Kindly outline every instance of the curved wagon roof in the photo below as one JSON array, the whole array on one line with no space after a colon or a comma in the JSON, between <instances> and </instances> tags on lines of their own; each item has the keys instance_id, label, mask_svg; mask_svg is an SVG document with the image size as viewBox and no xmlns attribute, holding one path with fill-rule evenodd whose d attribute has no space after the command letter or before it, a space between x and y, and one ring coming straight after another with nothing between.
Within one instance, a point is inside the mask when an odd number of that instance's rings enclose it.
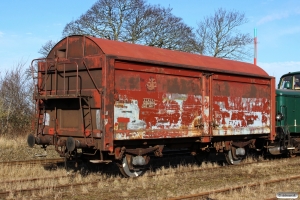
<instances>
[{"instance_id":1,"label":"curved wagon roof","mask_svg":"<svg viewBox=\"0 0 300 200\"><path fill-rule=\"evenodd\" d=\"M143 62L155 64L169 65L170 66L179 67L209 71L215 71L245 75L266 77L270 77L263 69L258 66L249 63L224 59L177 51L170 50L147 46L116 41L110 40L87 36L75 35L62 39L51 51L47 57L51 57L51 52L58 49L64 45L68 53L68 58L72 58L72 51L70 45L73 41L82 45L77 45L77 49L78 52L84 52L82 56L94 55L101 52L107 56L111 56L118 60L129 60L137 62ZM94 49L93 51L87 49L89 48ZM78 48L82 48L80 51ZM77 59L78 55L76 55Z\"/></svg>"}]
</instances>

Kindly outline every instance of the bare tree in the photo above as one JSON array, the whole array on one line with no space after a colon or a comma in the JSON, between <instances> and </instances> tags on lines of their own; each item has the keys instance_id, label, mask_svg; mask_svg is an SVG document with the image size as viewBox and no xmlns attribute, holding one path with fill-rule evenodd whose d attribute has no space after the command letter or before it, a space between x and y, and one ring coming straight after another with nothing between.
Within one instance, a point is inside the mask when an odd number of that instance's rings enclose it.
<instances>
[{"instance_id":1,"label":"bare tree","mask_svg":"<svg viewBox=\"0 0 300 200\"><path fill-rule=\"evenodd\" d=\"M192 28L183 23L181 18L175 16L171 13L172 9L167 7L167 9L156 6L151 8L152 15L149 19L149 23L146 25L149 27L145 32L144 43L145 45L174 50L178 50L188 52L193 52L196 44L195 40L195 36L193 32Z\"/></svg>"},{"instance_id":2,"label":"bare tree","mask_svg":"<svg viewBox=\"0 0 300 200\"><path fill-rule=\"evenodd\" d=\"M186 25L181 18L174 16L171 8L164 8L158 5L154 5L146 4L146 0L98 0L90 9L76 20L72 21L66 25L63 31L63 37L75 34L87 35L114 40L151 46L168 49L202 54L217 57L238 60L242 60L250 58L252 46L248 46L253 43L253 38L248 34L244 34L239 32L238 28L248 22L244 14L236 11L227 11L223 9L218 9L213 16L205 17L203 21L199 22L196 30ZM54 45L54 41L48 41L39 51L45 58Z\"/></svg>"},{"instance_id":3,"label":"bare tree","mask_svg":"<svg viewBox=\"0 0 300 200\"><path fill-rule=\"evenodd\" d=\"M144 0L99 0L84 14L78 19L67 24L63 31L63 35L66 36L76 34L88 35L97 36L102 38L106 38L112 40L119 40L124 41L123 37L125 33L124 28L126 21L130 17L133 10L141 8L140 4L144 5Z\"/></svg>"},{"instance_id":4,"label":"bare tree","mask_svg":"<svg viewBox=\"0 0 300 200\"><path fill-rule=\"evenodd\" d=\"M53 41L54 40L50 40L46 42L41 48L38 52L39 53L43 55L43 58L46 58L48 55L50 51L55 45L57 42Z\"/></svg>"},{"instance_id":5,"label":"bare tree","mask_svg":"<svg viewBox=\"0 0 300 200\"><path fill-rule=\"evenodd\" d=\"M99 0L84 14L78 19L67 24L63 31L63 35L66 36L76 34L90 35L108 39L140 44L164 48L191 52L195 44L194 35L192 28L183 23L182 19L174 16L171 12L171 8L166 9L159 6L148 5L144 0Z\"/></svg>"},{"instance_id":6,"label":"bare tree","mask_svg":"<svg viewBox=\"0 0 300 200\"><path fill-rule=\"evenodd\" d=\"M205 17L203 21L199 22L196 31L197 42L198 46L196 51L201 54L217 57L229 59L240 60L248 59L251 54L249 45L253 43L253 38L248 34L243 34L238 31L238 27L239 27L248 22L244 14L236 11L227 11L221 8L217 10L213 16Z\"/></svg>"},{"instance_id":7,"label":"bare tree","mask_svg":"<svg viewBox=\"0 0 300 200\"><path fill-rule=\"evenodd\" d=\"M3 135L9 135L14 136L18 134L21 134L29 130L33 115L33 106L32 97L33 83L27 75L24 70L24 64L21 60L16 66L16 67L8 71L2 76L0 78L0 133Z\"/></svg>"}]
</instances>

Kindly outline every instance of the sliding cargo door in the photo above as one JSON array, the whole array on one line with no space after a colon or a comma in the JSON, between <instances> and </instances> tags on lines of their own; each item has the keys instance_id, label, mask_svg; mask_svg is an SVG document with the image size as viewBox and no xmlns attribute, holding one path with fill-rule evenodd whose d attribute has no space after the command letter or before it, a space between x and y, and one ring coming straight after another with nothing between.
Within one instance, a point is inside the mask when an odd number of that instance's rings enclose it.
<instances>
[{"instance_id":1,"label":"sliding cargo door","mask_svg":"<svg viewBox=\"0 0 300 200\"><path fill-rule=\"evenodd\" d=\"M239 135L260 134L266 134L271 132L271 80L267 79L252 77L245 77L230 75L213 75L212 84L212 129L214 136Z\"/></svg>"},{"instance_id":2,"label":"sliding cargo door","mask_svg":"<svg viewBox=\"0 0 300 200\"><path fill-rule=\"evenodd\" d=\"M207 82L202 80L202 73L185 70L172 69L168 68L157 68L152 66L142 65L136 65L128 63L120 63L116 63L115 78L115 93L114 116L114 124L115 140L138 139L176 138L185 137L196 137L204 134L208 134L209 128L209 97L203 89L202 84ZM206 98L202 98L203 94L205 94Z\"/></svg>"}]
</instances>

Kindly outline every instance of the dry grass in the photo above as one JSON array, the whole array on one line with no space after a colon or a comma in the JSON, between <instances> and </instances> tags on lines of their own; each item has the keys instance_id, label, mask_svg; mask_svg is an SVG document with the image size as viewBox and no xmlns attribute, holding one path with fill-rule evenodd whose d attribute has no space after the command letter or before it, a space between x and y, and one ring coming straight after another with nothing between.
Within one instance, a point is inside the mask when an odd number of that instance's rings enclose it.
<instances>
[{"instance_id":1,"label":"dry grass","mask_svg":"<svg viewBox=\"0 0 300 200\"><path fill-rule=\"evenodd\" d=\"M47 153L47 158L55 158L59 157L53 146L49 146L46 153L41 147L36 145L32 148L28 147L27 142L27 136L23 136L23 137L19 136L18 138L10 139L5 138L0 136L0 162L3 161L24 160L29 160L38 158L34 155L39 154L43 154Z\"/></svg>"},{"instance_id":2,"label":"dry grass","mask_svg":"<svg viewBox=\"0 0 300 200\"><path fill-rule=\"evenodd\" d=\"M273 184L268 185L264 185L262 184L258 187L251 188L247 187L239 191L232 191L226 194L214 194L210 195L211 200L212 199L225 200L231 199L242 200L263 199L274 198L278 192L299 192L300 190L300 181L298 180L292 180L294 181L289 181Z\"/></svg>"},{"instance_id":3,"label":"dry grass","mask_svg":"<svg viewBox=\"0 0 300 200\"><path fill-rule=\"evenodd\" d=\"M71 177L42 181L5 184L0 184L0 191L12 191L20 189L43 187L48 187L46 189L23 196L12 192L8 199L86 199L140 199L144 200L151 199L166 199L173 197L195 194L216 189L239 186L244 184L262 182L287 176L298 175L300 159L287 160L289 159L275 160L265 163L253 163L256 160L248 159L244 162L252 162L252 165L233 167L221 167L212 163L204 163L200 166L192 164L179 165L175 167L162 167L154 172L149 171L143 176L136 179L115 177L103 174L88 172L90 173L70 172L74 175ZM225 194L212 194L209 198L216 199L259 199L275 197L277 192L292 191L296 192L300 187L300 181L296 180L282 183L267 185L263 185L253 188L245 188L239 191L235 191ZM55 170L50 170L41 166L34 165L14 166L2 166L0 173L1 181L8 180L14 180L27 178L56 176L69 174L62 167ZM6 140L0 137L0 158L6 160L17 160L32 159L35 153L44 153L38 147L31 149L26 146L26 139L22 138L18 140ZM54 190L55 186L73 183L81 183L84 182L87 184L78 188L71 188L60 190ZM98 180L98 185L91 185L87 183ZM185 171L189 171L201 168L201 170L186 173ZM57 153L51 150L54 156ZM147 175L155 175L147 178Z\"/></svg>"},{"instance_id":4,"label":"dry grass","mask_svg":"<svg viewBox=\"0 0 300 200\"><path fill-rule=\"evenodd\" d=\"M87 194L93 187L88 183L99 179L99 181L107 178L98 173L93 173L83 176L79 173L73 172L71 176L54 179L50 179L33 181L20 181L9 183L4 183L10 180L18 180L36 178L48 177L65 176L69 174L64 168L59 168L55 170L47 170L42 166L34 165L30 166L30 165L15 166L7 165L3 165L0 171L0 175L2 184L0 184L0 191L12 191L8 199L19 199L18 193L13 192L19 190L35 188L47 188L40 191L36 191L29 195L25 195L26 199L40 199L42 196L45 200L46 198L52 199L53 197L61 199L66 190L60 191L55 190L56 187L62 185L82 183L85 182L87 184L78 189L67 189L68 193L73 196L73 194L69 192L84 194Z\"/></svg>"}]
</instances>

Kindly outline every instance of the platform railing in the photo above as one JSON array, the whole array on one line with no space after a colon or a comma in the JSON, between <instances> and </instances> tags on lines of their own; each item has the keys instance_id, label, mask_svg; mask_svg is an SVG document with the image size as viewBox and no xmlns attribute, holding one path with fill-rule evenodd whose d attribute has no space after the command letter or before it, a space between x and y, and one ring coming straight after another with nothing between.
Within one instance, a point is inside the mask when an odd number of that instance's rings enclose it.
<instances>
[{"instance_id":1,"label":"platform railing","mask_svg":"<svg viewBox=\"0 0 300 200\"><path fill-rule=\"evenodd\" d=\"M59 61L59 59L45 58L40 58L38 59L34 59L31 63L32 75L35 80L35 76L34 73L35 73L33 64L37 61L45 61L46 65L44 72L44 77L43 81L40 86L39 83L39 81L37 82L35 90L36 89L38 90L36 94L40 95L41 89L43 84L44 84L44 88L45 94L44 98L47 99L47 97L49 97L47 93L47 84L48 72L54 64L55 75L54 78L54 91L51 88L50 94L53 91L56 97L57 96L58 84L57 86L58 75L58 71L57 66L63 64L63 84L64 82L63 90L63 94L65 97L66 93L66 80L65 82L66 76L66 64L75 64L76 66L76 86L75 95L78 96L79 96L79 76L78 63L74 61L65 60ZM38 81L40 79L39 74L39 68L36 72L37 73L37 77Z\"/></svg>"}]
</instances>

